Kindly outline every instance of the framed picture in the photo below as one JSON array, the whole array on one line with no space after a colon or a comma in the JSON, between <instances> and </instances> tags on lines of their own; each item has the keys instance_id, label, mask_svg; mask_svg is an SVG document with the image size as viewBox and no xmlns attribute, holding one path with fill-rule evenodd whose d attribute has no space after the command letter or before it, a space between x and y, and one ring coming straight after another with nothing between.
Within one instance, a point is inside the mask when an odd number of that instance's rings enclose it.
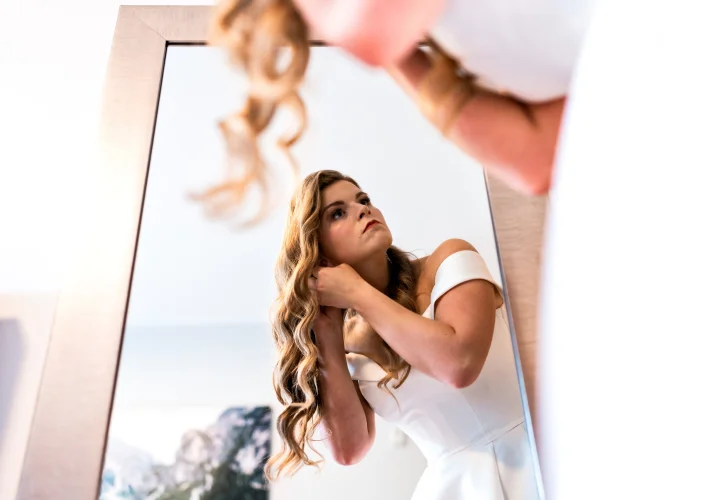
<instances>
[{"instance_id":1,"label":"framed picture","mask_svg":"<svg viewBox=\"0 0 715 500\"><path fill-rule=\"evenodd\" d=\"M263 471L271 449L271 408L267 406L226 408L218 414L215 409L200 407L184 407L159 406L130 408L113 412L100 486L100 500L133 499L177 500L198 498L210 500L237 498L252 500L268 499L268 484Z\"/></svg>"}]
</instances>

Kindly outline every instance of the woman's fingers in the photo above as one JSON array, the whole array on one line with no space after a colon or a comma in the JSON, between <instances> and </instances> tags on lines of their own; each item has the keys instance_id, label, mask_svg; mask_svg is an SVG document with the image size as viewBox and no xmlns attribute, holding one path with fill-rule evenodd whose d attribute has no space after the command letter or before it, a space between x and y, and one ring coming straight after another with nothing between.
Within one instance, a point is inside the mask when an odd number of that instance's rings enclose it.
<instances>
[{"instance_id":1,"label":"woman's fingers","mask_svg":"<svg viewBox=\"0 0 715 500\"><path fill-rule=\"evenodd\" d=\"M313 271L312 270L311 276L309 279L309 285L312 281L313 285L317 284L317 279L319 278L319 274L321 270L323 267L319 266L316 266Z\"/></svg>"},{"instance_id":2,"label":"woman's fingers","mask_svg":"<svg viewBox=\"0 0 715 500\"><path fill-rule=\"evenodd\" d=\"M308 285L309 289L313 292L317 298L320 305L323 305L321 300L321 296L319 292L318 291L318 282L317 278L311 277L308 281Z\"/></svg>"}]
</instances>

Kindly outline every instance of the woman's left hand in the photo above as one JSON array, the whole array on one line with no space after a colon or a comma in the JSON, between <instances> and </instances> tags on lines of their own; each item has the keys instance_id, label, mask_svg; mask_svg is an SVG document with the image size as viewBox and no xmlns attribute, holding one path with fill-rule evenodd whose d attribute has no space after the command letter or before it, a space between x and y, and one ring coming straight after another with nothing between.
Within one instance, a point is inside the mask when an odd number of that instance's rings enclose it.
<instances>
[{"instance_id":1,"label":"woman's left hand","mask_svg":"<svg viewBox=\"0 0 715 500\"><path fill-rule=\"evenodd\" d=\"M356 294L362 285L366 283L360 275L350 266L346 264L341 264L335 267L317 267L309 281L309 286L311 290L317 292L319 304L323 306L328 306L343 309L351 308Z\"/></svg>"}]
</instances>

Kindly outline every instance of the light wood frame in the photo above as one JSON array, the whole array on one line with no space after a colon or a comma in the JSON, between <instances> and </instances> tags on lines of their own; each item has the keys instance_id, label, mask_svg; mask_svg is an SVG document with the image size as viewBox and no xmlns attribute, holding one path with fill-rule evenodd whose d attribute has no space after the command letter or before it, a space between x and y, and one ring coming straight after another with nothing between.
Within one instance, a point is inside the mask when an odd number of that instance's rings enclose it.
<instances>
[{"instance_id":1,"label":"light wood frame","mask_svg":"<svg viewBox=\"0 0 715 500\"><path fill-rule=\"evenodd\" d=\"M89 208L96 214L96 223L86 228L89 238L80 265L61 293L24 463L17 500L93 500L97 498L129 296L166 52L170 44L203 44L206 40L212 8L208 6L120 7L107 73L100 133L100 162L97 173L88 186L96 203ZM487 175L490 202L510 314L517 340L519 365L532 411L525 411L528 420L534 409L537 341L536 328L537 297L543 223L546 199L521 196Z\"/></svg>"}]
</instances>

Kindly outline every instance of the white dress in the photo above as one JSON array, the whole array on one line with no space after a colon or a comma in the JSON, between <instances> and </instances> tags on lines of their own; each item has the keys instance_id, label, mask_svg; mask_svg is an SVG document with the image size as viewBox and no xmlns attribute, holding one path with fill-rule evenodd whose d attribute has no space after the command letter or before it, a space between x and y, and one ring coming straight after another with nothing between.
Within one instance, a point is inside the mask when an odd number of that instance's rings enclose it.
<instances>
[{"instance_id":1,"label":"white dress","mask_svg":"<svg viewBox=\"0 0 715 500\"><path fill-rule=\"evenodd\" d=\"M460 61L463 67L477 76L478 85L499 92L506 92L528 102L548 101L566 95L574 67L579 56L581 44L590 22L592 6L597 0L447 0L445 9L440 18L430 31L432 38L451 55Z\"/></svg>"},{"instance_id":2,"label":"white dress","mask_svg":"<svg viewBox=\"0 0 715 500\"><path fill-rule=\"evenodd\" d=\"M539 499L530 445L526 431L515 362L505 309L501 307L497 312L493 340L484 366L477 380L466 388L456 389L426 375L413 367L404 384L390 393L376 386L385 373L379 365L365 356L353 353L347 355L348 365L353 379L358 381L362 394L378 416L396 425L411 438L427 459L428 465L415 490L412 500L526 500ZM437 271L430 305L422 316L434 320L434 304L443 295L458 284L473 280L487 280L500 290L490 274L482 257L475 251L460 251L446 258Z\"/></svg>"},{"instance_id":3,"label":"white dress","mask_svg":"<svg viewBox=\"0 0 715 500\"><path fill-rule=\"evenodd\" d=\"M540 454L548 500L714 499L715 460L715 307L715 11L712 2L647 2L628 0L600 1L587 34L569 94L569 110L562 126L560 150L553 183L543 259L540 320Z\"/></svg>"}]
</instances>

